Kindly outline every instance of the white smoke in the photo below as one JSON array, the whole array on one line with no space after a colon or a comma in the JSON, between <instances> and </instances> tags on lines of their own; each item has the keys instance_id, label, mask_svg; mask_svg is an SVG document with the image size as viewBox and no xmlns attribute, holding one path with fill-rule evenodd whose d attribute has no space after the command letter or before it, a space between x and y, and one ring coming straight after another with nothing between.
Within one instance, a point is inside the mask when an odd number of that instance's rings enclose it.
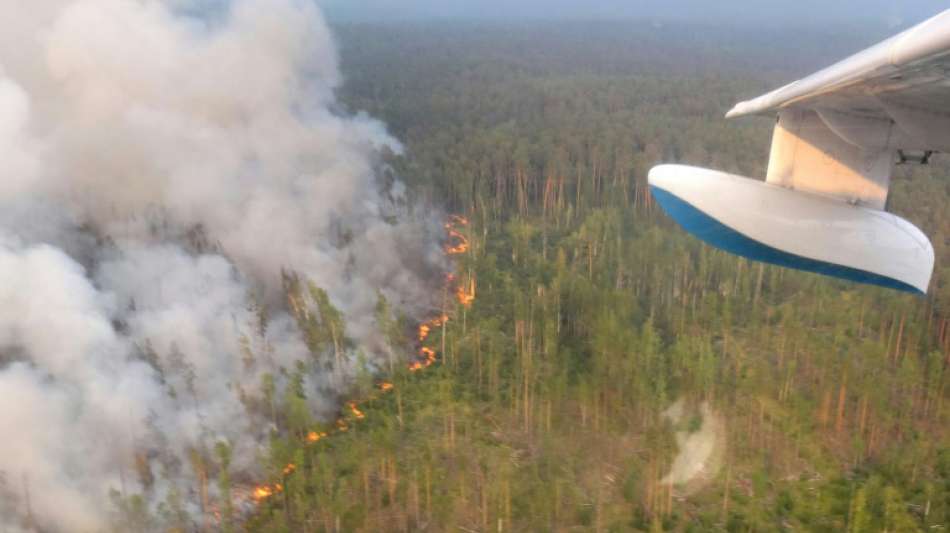
<instances>
[{"instance_id":1,"label":"white smoke","mask_svg":"<svg viewBox=\"0 0 950 533\"><path fill-rule=\"evenodd\" d=\"M377 361L387 349L373 317L380 293L409 315L421 315L429 304L426 294L442 265L435 222L409 216L401 184L381 178L380 151L402 149L378 121L340 113L333 97L340 80L332 37L318 9L307 0L238 0L209 7L199 0L35 0L0 0L0 530L97 531L110 529L110 491L142 495L152 510L172 494L185 495L185 510L195 517L200 503L188 454L223 441L233 446L233 470L251 478L270 429L268 417L247 407L266 373L279 377L311 356L282 297L281 273L290 269L324 289L347 321L347 333L355 346L342 370L353 369L356 352ZM312 408L329 409L327 392L342 385L330 372L310 364L306 382ZM269 317L266 329L260 326L261 307Z\"/></svg>"},{"instance_id":2,"label":"white smoke","mask_svg":"<svg viewBox=\"0 0 950 533\"><path fill-rule=\"evenodd\" d=\"M662 413L663 418L668 420L674 425L678 452L674 458L669 471L660 482L663 484L674 485L682 496L688 495L705 485L717 474L721 466L725 443L724 423L721 416L714 412L709 403L704 401L700 406L688 405L684 399L679 399Z\"/></svg>"}]
</instances>

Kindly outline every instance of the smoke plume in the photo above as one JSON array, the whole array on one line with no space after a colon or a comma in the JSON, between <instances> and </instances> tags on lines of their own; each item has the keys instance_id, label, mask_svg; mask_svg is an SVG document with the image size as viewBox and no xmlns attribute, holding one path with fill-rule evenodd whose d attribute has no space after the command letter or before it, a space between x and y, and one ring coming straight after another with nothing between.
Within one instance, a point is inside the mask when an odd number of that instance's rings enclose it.
<instances>
[{"instance_id":1,"label":"smoke plume","mask_svg":"<svg viewBox=\"0 0 950 533\"><path fill-rule=\"evenodd\" d=\"M427 289L442 267L437 223L411 215L403 186L386 172L379 154L402 149L377 120L342 113L333 96L340 81L333 39L318 9L306 0L236 0L229 2L166 0L34 0L0 0L0 530L106 531L116 510L110 494L141 495L150 510L177 498L188 516L201 514L193 454L225 441L233 448L232 470L252 480L271 428L269 417L250 408L266 373L276 377L278 393L296 364L313 356L286 301L282 281L290 271L324 289L347 323L348 351L335 369L309 364L305 383L312 409L326 413L360 357L375 365L389 349L377 326L374 312L380 295L409 316L420 316L429 304Z\"/></svg>"},{"instance_id":2,"label":"smoke plume","mask_svg":"<svg viewBox=\"0 0 950 533\"><path fill-rule=\"evenodd\" d=\"M662 484L673 485L680 496L686 496L701 488L714 478L720 469L725 448L725 428L722 416L715 412L708 402L703 402L698 406L689 404L683 399L679 399L662 413L663 418L671 422L674 426L678 452L674 458L669 471L661 481Z\"/></svg>"}]
</instances>

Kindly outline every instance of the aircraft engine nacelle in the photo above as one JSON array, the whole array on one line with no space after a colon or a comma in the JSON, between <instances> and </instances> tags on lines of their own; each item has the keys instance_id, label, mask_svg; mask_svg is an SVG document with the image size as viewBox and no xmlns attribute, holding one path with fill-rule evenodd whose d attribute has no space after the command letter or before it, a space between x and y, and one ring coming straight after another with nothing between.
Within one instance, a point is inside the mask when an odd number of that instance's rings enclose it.
<instances>
[{"instance_id":1,"label":"aircraft engine nacelle","mask_svg":"<svg viewBox=\"0 0 950 533\"><path fill-rule=\"evenodd\" d=\"M751 259L855 281L917 293L926 293L934 263L934 252L928 238L915 226L902 218L881 210L862 206L812 192L798 190L721 172L682 165L660 165L650 170L649 181L653 195L667 213L688 231L711 245Z\"/></svg>"}]
</instances>

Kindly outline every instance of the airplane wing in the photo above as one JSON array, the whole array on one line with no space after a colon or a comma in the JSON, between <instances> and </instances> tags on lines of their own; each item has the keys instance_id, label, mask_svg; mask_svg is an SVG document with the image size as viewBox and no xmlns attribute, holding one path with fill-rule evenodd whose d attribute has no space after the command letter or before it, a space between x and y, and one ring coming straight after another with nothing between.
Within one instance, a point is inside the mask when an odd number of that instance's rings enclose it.
<instances>
[{"instance_id":1,"label":"airplane wing","mask_svg":"<svg viewBox=\"0 0 950 533\"><path fill-rule=\"evenodd\" d=\"M756 114L777 114L765 182L681 165L662 165L651 170L650 185L659 203L685 228L711 244L748 258L917 293L927 293L935 259L929 240L911 223L884 211L894 162L928 162L933 152L950 151L950 9L921 24L819 72L754 99L740 103L727 113L727 118Z\"/></svg>"},{"instance_id":2,"label":"airplane wing","mask_svg":"<svg viewBox=\"0 0 950 533\"><path fill-rule=\"evenodd\" d=\"M921 24L817 73L757 98L737 104L725 117L730 118L753 114L773 113L792 108L830 112L833 116L830 122L855 121L855 126L864 126L878 121L893 122L898 126L892 144L905 150L950 151L950 9ZM878 145L883 139L849 138L861 145Z\"/></svg>"}]
</instances>

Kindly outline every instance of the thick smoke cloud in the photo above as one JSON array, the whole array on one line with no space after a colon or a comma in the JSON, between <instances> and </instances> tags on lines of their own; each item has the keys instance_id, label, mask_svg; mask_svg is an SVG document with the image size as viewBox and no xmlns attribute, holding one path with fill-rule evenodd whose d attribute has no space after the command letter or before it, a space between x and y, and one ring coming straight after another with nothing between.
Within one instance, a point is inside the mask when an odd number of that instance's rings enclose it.
<instances>
[{"instance_id":1,"label":"thick smoke cloud","mask_svg":"<svg viewBox=\"0 0 950 533\"><path fill-rule=\"evenodd\" d=\"M265 373L281 378L300 361L312 357L285 302L281 273L292 270L324 289L345 318L352 346L340 370L311 365L305 381L314 412L327 412L359 353L376 362L388 352L373 315L380 293L406 314L421 316L429 305L428 290L442 267L437 223L409 215L404 188L381 168L380 151L402 149L377 120L340 113L333 97L340 80L332 37L316 7L304 0L238 0L209 9L204 2L141 0L39 0L26 8L19 0L0 0L0 436L0 530L36 527L44 531L96 531L109 529L114 507L109 493L142 494L152 509L177 494L195 521L201 511L191 454L223 441L232 445L235 479L254 479L256 459L265 447L272 420L250 408ZM266 329L260 326L261 308L269 318Z\"/></svg>"}]
</instances>

